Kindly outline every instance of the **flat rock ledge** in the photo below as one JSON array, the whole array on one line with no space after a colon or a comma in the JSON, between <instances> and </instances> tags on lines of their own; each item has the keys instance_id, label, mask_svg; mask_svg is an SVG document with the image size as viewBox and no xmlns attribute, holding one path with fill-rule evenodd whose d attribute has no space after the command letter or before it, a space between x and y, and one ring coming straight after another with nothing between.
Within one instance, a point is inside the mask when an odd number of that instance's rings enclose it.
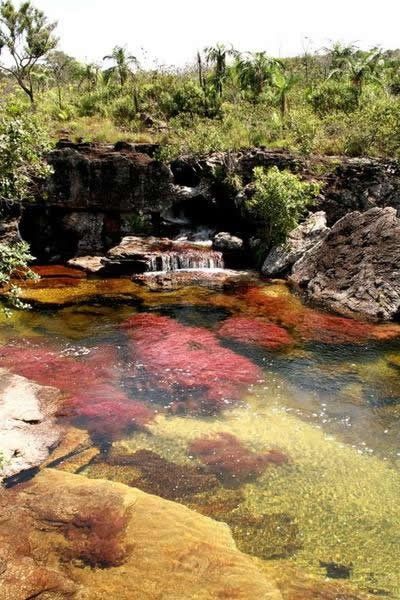
<instances>
[{"instance_id":1,"label":"flat rock ledge","mask_svg":"<svg viewBox=\"0 0 400 600\"><path fill-rule=\"evenodd\" d=\"M166 272L167 271L149 272L132 276L132 281L145 286L152 291L175 290L185 287L204 287L211 289L221 290L257 282L259 277L255 272L247 271L238 271L227 269L203 269L184 269Z\"/></svg>"},{"instance_id":2,"label":"flat rock ledge","mask_svg":"<svg viewBox=\"0 0 400 600\"><path fill-rule=\"evenodd\" d=\"M193 597L202 600L226 599L233 600L282 600L282 595L270 578L259 567L257 561L241 553L237 548L227 525L199 514L181 505L115 482L88 478L52 469L43 469L30 484L0 492L0 512L3 517L0 521L0 587L2 600L22 600L39 597L82 600L117 598L121 600L153 600L161 597L165 600L186 600Z\"/></svg>"},{"instance_id":3,"label":"flat rock ledge","mask_svg":"<svg viewBox=\"0 0 400 600\"><path fill-rule=\"evenodd\" d=\"M20 473L37 467L47 459L52 449L57 446L60 441L63 429L56 423L55 414L60 404L61 394L55 388L40 386L24 378L10 373L4 369L0 369L0 482L4 479L14 476Z\"/></svg>"},{"instance_id":4,"label":"flat rock ledge","mask_svg":"<svg viewBox=\"0 0 400 600\"><path fill-rule=\"evenodd\" d=\"M324 240L305 253L301 259L295 263L290 280L306 298L328 309L344 315L357 316L376 321L393 320L398 318L400 313L400 221L393 207L371 209L365 213L353 212L346 215L335 224Z\"/></svg>"}]
</instances>

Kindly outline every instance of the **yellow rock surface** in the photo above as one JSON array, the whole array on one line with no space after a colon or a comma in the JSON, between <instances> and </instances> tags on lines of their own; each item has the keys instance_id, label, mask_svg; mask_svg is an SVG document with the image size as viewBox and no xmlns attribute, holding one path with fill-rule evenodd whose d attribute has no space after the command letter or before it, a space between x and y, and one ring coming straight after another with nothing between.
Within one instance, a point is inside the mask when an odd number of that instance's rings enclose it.
<instances>
[{"instance_id":1,"label":"yellow rock surface","mask_svg":"<svg viewBox=\"0 0 400 600\"><path fill-rule=\"evenodd\" d=\"M12 507L7 520L0 522L0 559L7 560L7 567L0 575L1 599L6 600L22 600L28 597L35 597L48 590L50 581L55 598L73 598L77 600L189 600L255 600L282 600L281 593L262 571L256 561L241 553L236 547L228 527L201 515L181 505L114 482L89 479L57 470L45 469L27 486L17 491L5 492L0 497L2 511L8 498ZM29 541L27 545L21 538L17 557L13 528L23 530ZM30 565L24 580L23 564Z\"/></svg>"}]
</instances>

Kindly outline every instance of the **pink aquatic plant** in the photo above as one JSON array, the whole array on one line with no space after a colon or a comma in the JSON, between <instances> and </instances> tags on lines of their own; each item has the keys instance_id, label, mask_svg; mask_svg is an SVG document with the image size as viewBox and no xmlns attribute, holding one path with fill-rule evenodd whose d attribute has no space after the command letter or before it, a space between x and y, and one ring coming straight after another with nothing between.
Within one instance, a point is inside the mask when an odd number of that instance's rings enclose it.
<instances>
[{"instance_id":1,"label":"pink aquatic plant","mask_svg":"<svg viewBox=\"0 0 400 600\"><path fill-rule=\"evenodd\" d=\"M147 313L136 315L126 321L123 326L131 342L132 354L136 361L133 370L134 377L138 377L142 385L170 394L174 406L184 406L198 412L213 413L239 400L245 387L263 377L260 369L249 360L220 345L216 336L211 332L203 328L186 326L170 318Z\"/></svg>"},{"instance_id":2,"label":"pink aquatic plant","mask_svg":"<svg viewBox=\"0 0 400 600\"><path fill-rule=\"evenodd\" d=\"M191 443L188 449L189 453L195 455L206 466L208 471L223 479L235 481L239 483L247 481L261 475L269 465L280 465L288 462L288 457L282 452L276 449L263 453L256 453L249 449L235 436L226 432L222 432L213 437L202 437L195 440Z\"/></svg>"},{"instance_id":3,"label":"pink aquatic plant","mask_svg":"<svg viewBox=\"0 0 400 600\"><path fill-rule=\"evenodd\" d=\"M284 328L260 318L240 316L233 316L224 321L218 330L218 334L222 337L248 344L256 345L271 350L281 349L294 343L293 338Z\"/></svg>"}]
</instances>

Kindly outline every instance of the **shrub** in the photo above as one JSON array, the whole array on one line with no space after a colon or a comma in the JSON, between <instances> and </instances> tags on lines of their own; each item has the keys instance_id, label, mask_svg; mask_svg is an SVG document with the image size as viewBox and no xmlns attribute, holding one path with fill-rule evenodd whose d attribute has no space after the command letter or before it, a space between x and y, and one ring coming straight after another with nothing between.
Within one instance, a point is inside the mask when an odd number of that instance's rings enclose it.
<instances>
[{"instance_id":1,"label":"shrub","mask_svg":"<svg viewBox=\"0 0 400 600\"><path fill-rule=\"evenodd\" d=\"M11 283L11 278L17 275L21 277L33 279L37 276L27 268L27 264L34 258L30 255L28 243L23 242L19 242L12 245L9 245L0 243L0 287L6 291L6 296L9 305L19 309L26 309L30 307L19 299L19 288ZM9 311L5 308L6 313Z\"/></svg>"},{"instance_id":2,"label":"shrub","mask_svg":"<svg viewBox=\"0 0 400 600\"><path fill-rule=\"evenodd\" d=\"M331 79L331 80L326 81L316 88L309 96L309 101L315 112L322 116L336 111L351 112L357 108L357 93L355 87L343 83L339 81Z\"/></svg>"},{"instance_id":3,"label":"shrub","mask_svg":"<svg viewBox=\"0 0 400 600\"><path fill-rule=\"evenodd\" d=\"M247 202L247 208L258 218L263 221L265 228L262 233L262 237L268 246L284 242L288 233L297 226L307 207L311 205L321 189L317 183L304 182L296 175L287 171L280 171L277 167L273 167L268 170L262 167L255 167L254 172L254 195Z\"/></svg>"},{"instance_id":4,"label":"shrub","mask_svg":"<svg viewBox=\"0 0 400 600\"><path fill-rule=\"evenodd\" d=\"M43 155L49 148L49 140L45 131L33 114L10 116L6 114L0 117L0 203L16 203L32 198L34 193L33 185L38 179L46 177L49 173L50 169L43 159Z\"/></svg>"}]
</instances>

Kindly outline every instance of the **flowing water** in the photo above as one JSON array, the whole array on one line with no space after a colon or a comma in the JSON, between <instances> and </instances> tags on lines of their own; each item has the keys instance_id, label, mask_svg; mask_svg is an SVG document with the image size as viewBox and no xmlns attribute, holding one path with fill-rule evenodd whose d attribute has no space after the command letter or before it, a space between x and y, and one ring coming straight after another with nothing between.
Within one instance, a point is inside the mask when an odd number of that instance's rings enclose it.
<instances>
[{"instance_id":1,"label":"flowing water","mask_svg":"<svg viewBox=\"0 0 400 600\"><path fill-rule=\"evenodd\" d=\"M303 307L284 286L275 284L227 293L195 290L144 295L139 302L82 303L17 313L0 323L1 366L63 390L74 398L72 411L62 418L75 426L87 428L101 452L95 460L79 469L86 476L114 479L179 502L230 525L239 548L266 561L290 561L307 572L331 578L345 579L379 597L400 598L400 338L396 326L377 327L332 317Z\"/></svg>"}]
</instances>

